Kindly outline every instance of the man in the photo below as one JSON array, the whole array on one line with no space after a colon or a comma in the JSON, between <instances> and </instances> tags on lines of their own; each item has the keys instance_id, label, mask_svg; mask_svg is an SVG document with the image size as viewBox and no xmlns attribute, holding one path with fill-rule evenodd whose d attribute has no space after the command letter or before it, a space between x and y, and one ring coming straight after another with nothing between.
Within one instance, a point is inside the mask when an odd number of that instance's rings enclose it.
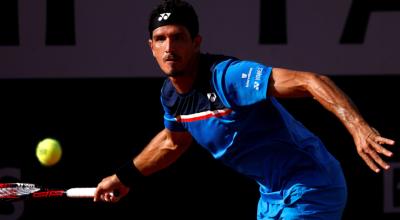
<instances>
[{"instance_id":1,"label":"man","mask_svg":"<svg viewBox=\"0 0 400 220\"><path fill-rule=\"evenodd\" d=\"M353 137L359 155L375 173L390 167L380 156L392 157L392 152L384 148L384 144L393 145L394 141L383 137L365 121L346 95L327 77L312 73L265 66L259 63L241 60L228 56L204 54L200 52L201 38L198 33L199 28L197 16L191 5L182 1L169 0L162 3L151 14L149 24L149 43L152 53L166 77L161 93L161 102L165 112L164 117L165 129L158 133L141 152L113 175L105 178L99 183L95 195L94 201L117 201L129 192L129 188L142 179L168 166L180 157L194 140L212 154L214 158L237 171L255 180L260 186L260 197L257 215L258 219L306 219L314 218L329 219L340 219L345 206L347 194L345 180L339 163L327 150L321 141L288 113L275 98L300 97L310 96L338 117ZM119 190L118 197L109 192Z\"/></svg>"}]
</instances>

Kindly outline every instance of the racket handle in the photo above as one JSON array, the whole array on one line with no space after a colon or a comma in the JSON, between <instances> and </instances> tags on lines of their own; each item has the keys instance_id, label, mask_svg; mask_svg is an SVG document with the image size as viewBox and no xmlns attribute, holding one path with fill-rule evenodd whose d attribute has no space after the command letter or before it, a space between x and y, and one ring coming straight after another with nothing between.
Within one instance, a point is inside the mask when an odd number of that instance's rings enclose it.
<instances>
[{"instance_id":1,"label":"racket handle","mask_svg":"<svg viewBox=\"0 0 400 220\"><path fill-rule=\"evenodd\" d=\"M76 198L93 198L95 193L96 188L95 187L92 187L88 188L72 188L67 190L66 193L67 197ZM120 196L120 194L119 190L114 190L112 193L112 195L116 197Z\"/></svg>"},{"instance_id":2,"label":"racket handle","mask_svg":"<svg viewBox=\"0 0 400 220\"><path fill-rule=\"evenodd\" d=\"M96 188L92 187L94 188L72 188L67 190L66 193L67 197L76 198L90 198L94 197L95 192Z\"/></svg>"}]
</instances>

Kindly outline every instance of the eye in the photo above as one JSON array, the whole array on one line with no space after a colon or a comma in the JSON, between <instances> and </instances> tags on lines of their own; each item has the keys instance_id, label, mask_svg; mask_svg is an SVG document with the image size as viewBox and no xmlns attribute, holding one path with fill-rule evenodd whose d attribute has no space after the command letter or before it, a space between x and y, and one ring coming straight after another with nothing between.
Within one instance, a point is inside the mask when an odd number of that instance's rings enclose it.
<instances>
[{"instance_id":1,"label":"eye","mask_svg":"<svg viewBox=\"0 0 400 220\"><path fill-rule=\"evenodd\" d=\"M176 34L178 35L174 35L174 40L179 42L183 42L187 40L188 39L186 35L182 34Z\"/></svg>"},{"instance_id":2,"label":"eye","mask_svg":"<svg viewBox=\"0 0 400 220\"><path fill-rule=\"evenodd\" d=\"M182 41L183 39L182 35L175 35L174 38L175 41Z\"/></svg>"},{"instance_id":3,"label":"eye","mask_svg":"<svg viewBox=\"0 0 400 220\"><path fill-rule=\"evenodd\" d=\"M153 40L156 42L161 42L165 41L165 36L153 36Z\"/></svg>"}]
</instances>

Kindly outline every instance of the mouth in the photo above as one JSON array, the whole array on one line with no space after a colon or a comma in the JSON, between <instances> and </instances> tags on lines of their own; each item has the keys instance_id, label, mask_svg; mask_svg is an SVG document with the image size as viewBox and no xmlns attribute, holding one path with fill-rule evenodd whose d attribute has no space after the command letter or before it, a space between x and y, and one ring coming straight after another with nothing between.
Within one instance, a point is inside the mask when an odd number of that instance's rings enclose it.
<instances>
[{"instance_id":1,"label":"mouth","mask_svg":"<svg viewBox=\"0 0 400 220\"><path fill-rule=\"evenodd\" d=\"M179 57L175 55L168 55L163 58L164 62L174 62L174 63L179 61Z\"/></svg>"}]
</instances>

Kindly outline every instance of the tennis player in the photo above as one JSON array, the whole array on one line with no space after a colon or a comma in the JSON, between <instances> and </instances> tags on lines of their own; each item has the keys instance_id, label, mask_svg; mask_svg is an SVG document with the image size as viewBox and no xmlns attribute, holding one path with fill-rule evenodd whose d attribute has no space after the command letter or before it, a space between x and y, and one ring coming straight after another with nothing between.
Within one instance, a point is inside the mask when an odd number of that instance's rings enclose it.
<instances>
[{"instance_id":1,"label":"tennis player","mask_svg":"<svg viewBox=\"0 0 400 220\"><path fill-rule=\"evenodd\" d=\"M159 66L166 76L161 92L161 102L165 112L164 117L165 128L155 136L143 150L113 175L105 178L99 183L95 195L95 201L117 201L128 193L130 188L147 176L168 166L179 158L188 148L194 140L211 153L213 157L240 173L253 179L259 184L260 190L257 219L341 219L347 197L346 182L340 164L328 151L320 139L301 124L278 102L277 98L312 97L340 120L352 136L359 155L374 172L389 169L389 165L381 157L392 157L392 152L386 149L383 145L394 145L394 141L383 137L365 121L351 101L328 77L312 73L273 67L252 61L221 55L205 54L200 51L202 39L199 33L198 18L194 9L188 2L168 0L162 2L151 14L148 27L150 35L149 44L151 51ZM114 197L110 192L116 189L121 192L121 197Z\"/></svg>"}]
</instances>

